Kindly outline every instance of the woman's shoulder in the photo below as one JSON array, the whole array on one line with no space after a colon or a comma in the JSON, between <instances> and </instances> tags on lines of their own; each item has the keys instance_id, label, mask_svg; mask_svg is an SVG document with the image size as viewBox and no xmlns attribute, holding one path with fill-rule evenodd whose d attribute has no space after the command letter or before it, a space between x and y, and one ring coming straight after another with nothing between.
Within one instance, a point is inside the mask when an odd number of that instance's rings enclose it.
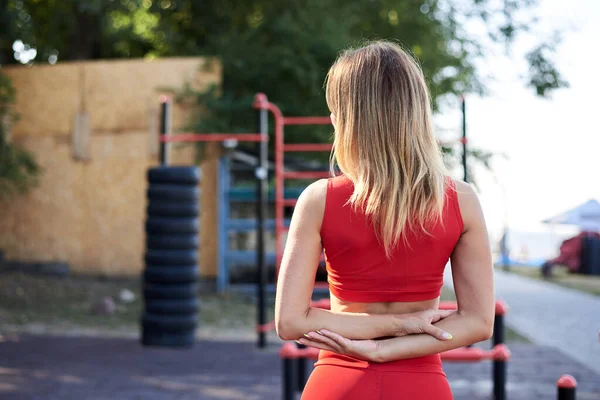
<instances>
[{"instance_id":1,"label":"woman's shoulder","mask_svg":"<svg viewBox=\"0 0 600 400\"><path fill-rule=\"evenodd\" d=\"M328 191L334 191L339 188L348 188L353 185L351 180L344 175L339 175L337 176L318 180L312 183L305 188L300 197L301 197L303 201L313 203L324 203L327 197Z\"/></svg>"},{"instance_id":2,"label":"woman's shoulder","mask_svg":"<svg viewBox=\"0 0 600 400\"><path fill-rule=\"evenodd\" d=\"M461 180L456 179L448 177L449 186L454 190L458 199L459 203L467 203L473 200L473 198L478 198L472 186L468 183Z\"/></svg>"},{"instance_id":3,"label":"woman's shoulder","mask_svg":"<svg viewBox=\"0 0 600 400\"><path fill-rule=\"evenodd\" d=\"M467 226L474 218L478 219L482 214L481 206L477 195L472 185L464 181L451 178L448 178L454 191L456 194L456 202L463 221Z\"/></svg>"},{"instance_id":4,"label":"woman's shoulder","mask_svg":"<svg viewBox=\"0 0 600 400\"><path fill-rule=\"evenodd\" d=\"M327 193L328 183L329 179L320 179L310 184L303 190L298 199L296 206L296 210L300 209L312 212L323 213L324 211Z\"/></svg>"}]
</instances>

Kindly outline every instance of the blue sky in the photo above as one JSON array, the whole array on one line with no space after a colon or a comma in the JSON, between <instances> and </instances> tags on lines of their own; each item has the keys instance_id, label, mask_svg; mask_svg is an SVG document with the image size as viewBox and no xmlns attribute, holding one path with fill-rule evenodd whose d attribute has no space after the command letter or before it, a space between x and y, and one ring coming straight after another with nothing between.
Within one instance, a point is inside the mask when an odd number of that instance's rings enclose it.
<instances>
[{"instance_id":1,"label":"blue sky","mask_svg":"<svg viewBox=\"0 0 600 400\"><path fill-rule=\"evenodd\" d=\"M474 146L508 155L508 160L497 159L494 163L494 172L476 171L481 186L480 197L491 234L495 237L501 230L506 217L510 227L517 230L533 231L546 229L540 221L593 198L600 199L600 126L598 119L600 112L600 81L598 75L600 63L600 0L575 0L567 2L558 0L541 0L537 15L541 19L540 29L548 31L553 27L565 28L566 32L555 56L558 67L570 84L570 88L557 91L548 100L535 97L533 90L525 87L523 77L527 69L523 55L535 38L524 36L516 42L511 56L507 57L500 52L483 60L480 66L485 73L493 76L494 80L488 84L490 92L486 97L471 96L467 100L468 111L467 120L469 139ZM436 118L439 127L460 134L460 113L449 110Z\"/></svg>"}]
</instances>

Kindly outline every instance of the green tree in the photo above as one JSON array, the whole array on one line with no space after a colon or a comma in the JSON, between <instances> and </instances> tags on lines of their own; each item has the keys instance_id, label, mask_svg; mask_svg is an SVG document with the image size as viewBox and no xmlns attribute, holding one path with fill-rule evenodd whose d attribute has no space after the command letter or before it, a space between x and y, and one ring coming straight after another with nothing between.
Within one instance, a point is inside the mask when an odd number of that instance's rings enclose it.
<instances>
[{"instance_id":1,"label":"green tree","mask_svg":"<svg viewBox=\"0 0 600 400\"><path fill-rule=\"evenodd\" d=\"M10 123L14 120L15 116L12 110L15 98L15 91L9 78L0 72L0 199L6 198L11 195L17 192L23 192L37 184L39 175L41 170L32 155L22 148L8 142L7 136L7 132L10 127Z\"/></svg>"},{"instance_id":2,"label":"green tree","mask_svg":"<svg viewBox=\"0 0 600 400\"><path fill-rule=\"evenodd\" d=\"M255 92L264 92L288 115L327 115L322 86L327 70L341 49L366 39L395 39L418 57L429 80L435 108L463 93L485 92L485 81L475 67L477 58L488 55L492 47L501 45L509 49L518 36L527 32L532 33L536 26L535 13L538 0L269 0L0 0L0 63L17 62L12 56L12 44L17 38L38 51L37 61L97 58L213 55L221 59L224 74L222 87L194 94L204 110L193 129L206 132L241 132L254 130L255 117L249 106ZM551 91L567 85L551 61L556 41L553 35L543 38L527 55L530 69L526 83L540 96L547 96ZM290 131L289 141L323 141L331 135L331 128L299 127ZM474 25L480 28L476 35L465 28Z\"/></svg>"},{"instance_id":3,"label":"green tree","mask_svg":"<svg viewBox=\"0 0 600 400\"><path fill-rule=\"evenodd\" d=\"M160 16L159 30L165 35L167 55L215 54L219 56L223 63L224 79L222 88L197 95L198 102L210 110L198 119L194 130L208 132L236 132L253 130L254 116L248 107L255 92L262 91L288 115L326 115L328 111L324 99L322 86L326 72L340 50L365 39L385 38L397 40L418 57L429 80L436 110L445 99L456 99L458 94L485 91L485 80L480 77L475 67L475 60L488 54L490 46L503 45L509 48L518 35L532 30L536 1L446 0L380 0L376 1L314 0L291 1L283 0L256 0L241 2L231 0L195 2L183 1L155 1L149 11ZM525 84L533 87L538 95L544 96L566 84L550 60L553 37L531 52L527 58L531 66L529 79ZM290 129L286 141L324 141L332 133L329 127L300 127ZM483 37L470 34L464 27L469 23L484 25L487 35ZM490 154L477 149L471 154L485 165L489 162ZM450 162L457 159L454 148L444 148Z\"/></svg>"}]
</instances>

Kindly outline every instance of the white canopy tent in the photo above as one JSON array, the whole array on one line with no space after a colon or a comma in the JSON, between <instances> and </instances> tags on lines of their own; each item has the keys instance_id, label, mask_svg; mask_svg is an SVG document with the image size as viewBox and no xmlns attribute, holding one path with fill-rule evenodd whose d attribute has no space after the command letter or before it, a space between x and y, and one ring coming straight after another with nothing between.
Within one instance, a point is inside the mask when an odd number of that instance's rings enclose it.
<instances>
[{"instance_id":1,"label":"white canopy tent","mask_svg":"<svg viewBox=\"0 0 600 400\"><path fill-rule=\"evenodd\" d=\"M564 225L571 225L576 226L583 231L593 231L600 232L600 203L593 199L580 205L561 214L543 221L544 223L553 225L557 224Z\"/></svg>"}]
</instances>

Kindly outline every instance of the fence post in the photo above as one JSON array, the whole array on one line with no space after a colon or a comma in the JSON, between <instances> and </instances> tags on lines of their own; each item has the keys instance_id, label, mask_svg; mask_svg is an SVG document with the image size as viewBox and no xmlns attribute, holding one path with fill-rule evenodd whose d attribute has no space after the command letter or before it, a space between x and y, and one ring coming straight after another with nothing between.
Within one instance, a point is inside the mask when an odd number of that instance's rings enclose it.
<instances>
[{"instance_id":1,"label":"fence post","mask_svg":"<svg viewBox=\"0 0 600 400\"><path fill-rule=\"evenodd\" d=\"M558 400L576 400L576 389L577 383L574 377L570 375L562 375L557 382L557 396Z\"/></svg>"},{"instance_id":2,"label":"fence post","mask_svg":"<svg viewBox=\"0 0 600 400\"><path fill-rule=\"evenodd\" d=\"M306 371L307 360L303 357L299 357L297 360L297 380L298 378L297 384L297 388L301 393L304 389L307 380ZM304 349L307 347L301 344L296 343L296 347L299 349Z\"/></svg>"},{"instance_id":3,"label":"fence post","mask_svg":"<svg viewBox=\"0 0 600 400\"><path fill-rule=\"evenodd\" d=\"M172 125L172 104L169 98L165 96L161 96L160 126L160 138L163 140L166 136L171 135ZM159 157L160 165L165 166L169 164L169 154L170 144L161 140L159 150Z\"/></svg>"},{"instance_id":4,"label":"fence post","mask_svg":"<svg viewBox=\"0 0 600 400\"><path fill-rule=\"evenodd\" d=\"M258 347L263 348L267 345L266 332L262 327L266 324L266 296L265 289L267 282L267 277L268 269L266 264L265 233L266 229L265 222L267 212L266 208L267 198L268 164L268 110L265 106L266 98L262 98L257 95L253 106L258 110L258 116L257 123L259 132L263 140L258 143L258 147L259 159L256 166L255 173L257 185L257 208L256 212L257 220L257 239L256 243L257 267L257 296L258 302L257 319L259 329L258 332Z\"/></svg>"}]
</instances>

